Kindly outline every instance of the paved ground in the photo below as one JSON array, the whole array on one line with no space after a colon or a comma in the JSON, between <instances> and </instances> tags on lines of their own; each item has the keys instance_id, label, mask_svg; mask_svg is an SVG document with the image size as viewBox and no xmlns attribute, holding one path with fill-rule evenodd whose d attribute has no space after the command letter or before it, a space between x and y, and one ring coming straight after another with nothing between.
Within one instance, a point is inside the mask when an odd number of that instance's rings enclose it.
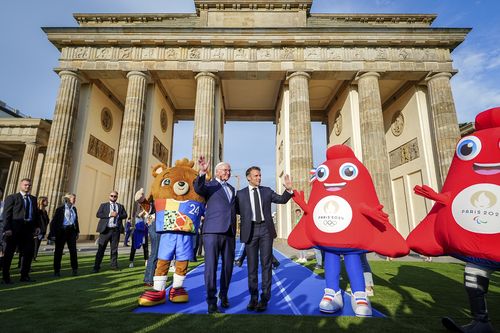
<instances>
[{"instance_id":1,"label":"paved ground","mask_svg":"<svg viewBox=\"0 0 500 333\"><path fill-rule=\"evenodd\" d=\"M290 247L284 239L276 239L273 247L291 259L296 259L298 251ZM96 255L97 247L95 241L82 241L76 244L80 255ZM399 261L423 261L423 258L419 255L415 253L410 253L410 255L401 258L393 259ZM44 241L40 247L40 254L52 254L54 247L53 245L46 245L46 241ZM444 256L442 257L431 258L433 262L451 262L460 263L461 261L451 257ZM387 258L374 253L371 253L367 255L369 260L385 260ZM122 255L130 253L130 247L124 247L121 240L118 253ZM309 259L314 259L314 251L309 249L306 253ZM136 258L142 257L142 249L139 249L136 253ZM107 253L109 253L109 245L108 243ZM65 252L67 252L66 248Z\"/></svg>"}]
</instances>

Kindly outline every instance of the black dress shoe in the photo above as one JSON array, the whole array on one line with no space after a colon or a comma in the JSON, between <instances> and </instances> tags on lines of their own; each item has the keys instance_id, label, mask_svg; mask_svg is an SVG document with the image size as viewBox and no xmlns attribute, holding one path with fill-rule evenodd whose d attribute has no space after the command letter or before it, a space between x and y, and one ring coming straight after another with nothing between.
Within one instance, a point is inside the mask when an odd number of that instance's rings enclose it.
<instances>
[{"instance_id":1,"label":"black dress shoe","mask_svg":"<svg viewBox=\"0 0 500 333\"><path fill-rule=\"evenodd\" d=\"M114 271L120 271L120 268L118 267L111 267L111 270Z\"/></svg>"},{"instance_id":2,"label":"black dress shoe","mask_svg":"<svg viewBox=\"0 0 500 333\"><path fill-rule=\"evenodd\" d=\"M256 308L258 304L258 303L257 299L251 299L247 306L247 310L250 311L254 311Z\"/></svg>"},{"instance_id":3,"label":"black dress shoe","mask_svg":"<svg viewBox=\"0 0 500 333\"><path fill-rule=\"evenodd\" d=\"M61 276L60 272L54 272L54 276L56 277L60 277Z\"/></svg>"},{"instance_id":4,"label":"black dress shoe","mask_svg":"<svg viewBox=\"0 0 500 333\"><path fill-rule=\"evenodd\" d=\"M95 269L95 267L92 271L92 273L99 273L99 269Z\"/></svg>"},{"instance_id":5,"label":"black dress shoe","mask_svg":"<svg viewBox=\"0 0 500 333\"><path fill-rule=\"evenodd\" d=\"M29 283L36 282L36 280L32 279L28 276L29 277L22 277L20 278L20 282L27 282Z\"/></svg>"},{"instance_id":6,"label":"black dress shoe","mask_svg":"<svg viewBox=\"0 0 500 333\"><path fill-rule=\"evenodd\" d=\"M221 300L221 302L221 304L220 302L221 307L225 308L229 308L230 306L229 302L227 297L223 297L219 299Z\"/></svg>"},{"instance_id":7,"label":"black dress shoe","mask_svg":"<svg viewBox=\"0 0 500 333\"><path fill-rule=\"evenodd\" d=\"M221 312L218 307L217 304L209 304L208 307L208 314L221 313Z\"/></svg>"},{"instance_id":8,"label":"black dress shoe","mask_svg":"<svg viewBox=\"0 0 500 333\"><path fill-rule=\"evenodd\" d=\"M257 305L255 309L258 312L262 312L266 311L267 307L267 303L269 302L261 300Z\"/></svg>"},{"instance_id":9,"label":"black dress shoe","mask_svg":"<svg viewBox=\"0 0 500 333\"><path fill-rule=\"evenodd\" d=\"M7 280L2 279L1 283L4 284L8 285L10 284L14 284L14 282L10 279L5 279Z\"/></svg>"},{"instance_id":10,"label":"black dress shoe","mask_svg":"<svg viewBox=\"0 0 500 333\"><path fill-rule=\"evenodd\" d=\"M239 267L242 267L242 261L238 260L235 260L235 265Z\"/></svg>"},{"instance_id":11,"label":"black dress shoe","mask_svg":"<svg viewBox=\"0 0 500 333\"><path fill-rule=\"evenodd\" d=\"M72 271L72 276L77 276L78 275L78 271L75 269L73 270Z\"/></svg>"}]
</instances>

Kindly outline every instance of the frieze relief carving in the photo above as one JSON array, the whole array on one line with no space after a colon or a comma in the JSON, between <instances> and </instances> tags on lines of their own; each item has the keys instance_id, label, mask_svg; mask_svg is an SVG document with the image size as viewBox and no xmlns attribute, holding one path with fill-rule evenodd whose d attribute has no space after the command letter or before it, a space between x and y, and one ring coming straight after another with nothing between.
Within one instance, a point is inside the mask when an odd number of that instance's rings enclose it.
<instances>
[{"instance_id":1,"label":"frieze relief carving","mask_svg":"<svg viewBox=\"0 0 500 333\"><path fill-rule=\"evenodd\" d=\"M295 57L295 52L296 52L295 48L287 47L283 47L281 50L281 59L284 60L293 60Z\"/></svg>"},{"instance_id":2,"label":"frieze relief carving","mask_svg":"<svg viewBox=\"0 0 500 333\"><path fill-rule=\"evenodd\" d=\"M111 147L95 137L90 134L88 149L87 153L92 156L93 156L102 161L112 166L114 161L114 154L115 150Z\"/></svg>"},{"instance_id":3,"label":"frieze relief carving","mask_svg":"<svg viewBox=\"0 0 500 333\"><path fill-rule=\"evenodd\" d=\"M119 53L118 58L121 59L131 59L132 57L132 48L121 48L120 50L119 48Z\"/></svg>"},{"instance_id":4,"label":"frieze relief carving","mask_svg":"<svg viewBox=\"0 0 500 333\"><path fill-rule=\"evenodd\" d=\"M262 48L257 50L257 59L260 60L271 60L273 57L273 49L271 48Z\"/></svg>"},{"instance_id":5,"label":"frieze relief carving","mask_svg":"<svg viewBox=\"0 0 500 333\"><path fill-rule=\"evenodd\" d=\"M98 48L95 55L95 58L101 60L107 60L112 58L112 49L110 48Z\"/></svg>"},{"instance_id":6,"label":"frieze relief carving","mask_svg":"<svg viewBox=\"0 0 500 333\"><path fill-rule=\"evenodd\" d=\"M219 47L208 48L194 47L190 48L182 47L171 48L147 47L142 48L132 47L75 47L62 50L61 59L68 60L77 60L90 59L115 61L124 60L151 60L155 61L168 60L199 60L203 59L221 61L250 61L254 60L285 61L298 59L302 52L305 60L328 61L389 61L398 62L403 61L407 62L412 61L451 61L449 51L441 49L427 48L355 47L350 48L340 47L305 47L301 48L291 47L271 48L273 47L251 48L239 47L235 48Z\"/></svg>"},{"instance_id":7,"label":"frieze relief carving","mask_svg":"<svg viewBox=\"0 0 500 333\"><path fill-rule=\"evenodd\" d=\"M154 60L158 58L156 53L156 49L154 48L143 48L142 51L141 58L143 59Z\"/></svg>"},{"instance_id":8,"label":"frieze relief carving","mask_svg":"<svg viewBox=\"0 0 500 333\"><path fill-rule=\"evenodd\" d=\"M414 139L406 143L395 149L389 153L390 161L390 169L393 169L397 167L419 158L419 150L418 141L415 137Z\"/></svg>"},{"instance_id":9,"label":"frieze relief carving","mask_svg":"<svg viewBox=\"0 0 500 333\"><path fill-rule=\"evenodd\" d=\"M201 57L201 50L198 48L190 48L188 51L188 59L193 60L199 60Z\"/></svg>"},{"instance_id":10,"label":"frieze relief carving","mask_svg":"<svg viewBox=\"0 0 500 333\"><path fill-rule=\"evenodd\" d=\"M304 54L306 59L311 60L318 60L323 58L322 55L322 49L318 47L314 48L306 48Z\"/></svg>"},{"instance_id":11,"label":"frieze relief carving","mask_svg":"<svg viewBox=\"0 0 500 333\"><path fill-rule=\"evenodd\" d=\"M234 60L249 60L249 57L250 53L249 49L243 48L236 48L234 51Z\"/></svg>"},{"instance_id":12,"label":"frieze relief carving","mask_svg":"<svg viewBox=\"0 0 500 333\"><path fill-rule=\"evenodd\" d=\"M152 155L158 159L159 161L165 163L163 164L169 165L169 152L168 148L165 147L155 135L153 138Z\"/></svg>"}]
</instances>

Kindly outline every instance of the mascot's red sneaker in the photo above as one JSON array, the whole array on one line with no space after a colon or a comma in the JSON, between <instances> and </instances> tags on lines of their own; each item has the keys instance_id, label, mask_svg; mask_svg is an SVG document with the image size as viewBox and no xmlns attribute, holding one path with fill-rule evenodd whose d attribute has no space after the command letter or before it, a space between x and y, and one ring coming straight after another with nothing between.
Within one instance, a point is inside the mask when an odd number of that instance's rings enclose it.
<instances>
[{"instance_id":1,"label":"mascot's red sneaker","mask_svg":"<svg viewBox=\"0 0 500 333\"><path fill-rule=\"evenodd\" d=\"M162 304L166 302L166 292L165 290L159 291L153 290L149 290L145 292L139 297L138 302L140 306L154 306L160 304Z\"/></svg>"},{"instance_id":2,"label":"mascot's red sneaker","mask_svg":"<svg viewBox=\"0 0 500 333\"><path fill-rule=\"evenodd\" d=\"M169 294L169 300L174 303L184 303L189 301L189 297L187 291L182 287L178 287L180 288L171 288Z\"/></svg>"}]
</instances>

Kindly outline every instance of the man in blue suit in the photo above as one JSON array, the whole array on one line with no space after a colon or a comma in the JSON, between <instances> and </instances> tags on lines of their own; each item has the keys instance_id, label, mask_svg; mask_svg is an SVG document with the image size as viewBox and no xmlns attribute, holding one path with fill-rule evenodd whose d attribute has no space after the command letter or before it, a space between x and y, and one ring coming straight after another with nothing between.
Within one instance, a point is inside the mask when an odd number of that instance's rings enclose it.
<instances>
[{"instance_id":1,"label":"man in blue suit","mask_svg":"<svg viewBox=\"0 0 500 333\"><path fill-rule=\"evenodd\" d=\"M220 281L219 297L223 308L229 308L229 303L227 295L232 274L235 248L236 220L235 197L235 191L234 187L227 183L231 175L231 169L229 164L224 162L219 163L215 168L215 178L207 182L206 177L208 169L208 164L204 157L200 157L198 161L199 169L199 175L195 180L193 185L196 192L201 196L205 197L206 201L206 207L205 216L202 228L202 233L205 256L205 267L204 276L207 293L208 313L219 313L220 311L217 305L217 287L216 276L219 257L222 257L222 267Z\"/></svg>"},{"instance_id":2,"label":"man in blue suit","mask_svg":"<svg viewBox=\"0 0 500 333\"><path fill-rule=\"evenodd\" d=\"M241 224L240 233L241 242L246 244L248 271L248 285L251 298L247 306L247 310L261 312L266 310L271 295L272 273L272 256L273 239L277 236L271 212L271 203L282 204L287 203L293 195L292 184L289 174L284 176L284 185L286 190L281 196L268 187L260 186L261 180L261 169L255 165L246 170L246 176L250 186L238 191L236 207L239 215ZM259 252L262 265L262 282L261 286L262 290L260 302L258 299L258 270Z\"/></svg>"}]
</instances>

